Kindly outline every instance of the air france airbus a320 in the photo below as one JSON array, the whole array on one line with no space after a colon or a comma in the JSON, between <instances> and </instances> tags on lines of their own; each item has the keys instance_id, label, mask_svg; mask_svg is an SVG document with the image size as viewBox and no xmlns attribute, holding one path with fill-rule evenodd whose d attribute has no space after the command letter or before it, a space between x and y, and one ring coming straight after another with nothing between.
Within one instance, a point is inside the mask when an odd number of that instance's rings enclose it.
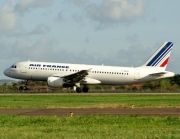
<instances>
[{"instance_id":1,"label":"air france airbus a320","mask_svg":"<svg viewBox=\"0 0 180 139\"><path fill-rule=\"evenodd\" d=\"M14 64L9 68L4 71L4 73L6 76L18 79L22 79L28 81L28 80L47 81L48 86L53 87L66 87L64 88L73 87L78 92L88 92L87 84L117 85L133 84L138 83L150 81L165 78L172 77L176 74L165 70L169 59L173 44L172 42L165 42L142 66L138 67L126 67L108 66L88 65L74 64L60 63L38 62L26 61L28 62L21 62ZM24 87L20 87L19 89L27 89L27 82Z\"/></svg>"}]
</instances>

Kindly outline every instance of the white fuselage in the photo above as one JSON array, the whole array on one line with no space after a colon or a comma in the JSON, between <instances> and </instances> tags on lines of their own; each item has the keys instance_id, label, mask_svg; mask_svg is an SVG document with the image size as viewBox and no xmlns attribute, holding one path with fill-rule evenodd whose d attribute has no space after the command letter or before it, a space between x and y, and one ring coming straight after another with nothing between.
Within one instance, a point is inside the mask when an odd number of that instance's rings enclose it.
<instances>
[{"instance_id":1,"label":"white fuselage","mask_svg":"<svg viewBox=\"0 0 180 139\"><path fill-rule=\"evenodd\" d=\"M54 76L63 77L63 76L72 74L82 70L89 70L88 73L87 78L92 79L99 81L100 82L94 82L92 81L88 83L88 80L85 84L99 84L116 85L127 84L131 84L149 81L164 78L173 77L174 73L165 71L167 73L160 76L152 75L149 74L160 72L162 68L144 67L135 67L137 68L130 67L126 67L106 66L90 65L74 64L58 63L38 62L33 62L29 61L27 62L20 62L15 64L11 67L5 70L4 73L6 75L13 78L27 80L32 80L47 81L48 77Z\"/></svg>"}]
</instances>

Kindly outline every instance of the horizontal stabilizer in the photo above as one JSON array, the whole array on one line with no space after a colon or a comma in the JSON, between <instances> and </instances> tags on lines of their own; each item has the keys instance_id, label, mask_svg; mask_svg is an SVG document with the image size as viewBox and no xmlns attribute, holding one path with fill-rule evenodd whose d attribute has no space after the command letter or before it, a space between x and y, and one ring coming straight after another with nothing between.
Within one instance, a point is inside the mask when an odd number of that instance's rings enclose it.
<instances>
[{"instance_id":1,"label":"horizontal stabilizer","mask_svg":"<svg viewBox=\"0 0 180 139\"><path fill-rule=\"evenodd\" d=\"M167 73L168 72L159 72L155 73L148 74L150 75L157 76L161 76Z\"/></svg>"}]
</instances>

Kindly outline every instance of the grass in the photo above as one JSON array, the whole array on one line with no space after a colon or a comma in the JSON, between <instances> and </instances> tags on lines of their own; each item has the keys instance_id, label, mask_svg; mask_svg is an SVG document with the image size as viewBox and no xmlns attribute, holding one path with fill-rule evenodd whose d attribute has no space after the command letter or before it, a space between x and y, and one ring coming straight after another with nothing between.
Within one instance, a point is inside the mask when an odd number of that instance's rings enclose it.
<instances>
[{"instance_id":1,"label":"grass","mask_svg":"<svg viewBox=\"0 0 180 139\"><path fill-rule=\"evenodd\" d=\"M0 108L56 108L85 107L129 107L133 104L136 107L180 107L180 96L179 94L175 94L171 95L167 94L162 95L156 94L149 95L137 94L128 94L126 95L122 94L102 95L92 94L78 95L74 95L76 94L70 95L63 94L61 95L1 95L0 98Z\"/></svg>"},{"instance_id":2,"label":"grass","mask_svg":"<svg viewBox=\"0 0 180 139\"><path fill-rule=\"evenodd\" d=\"M176 116L166 116L162 117L152 116L140 116L136 115L122 116L98 115L92 116L78 116L68 117L46 116L30 116L8 115L0 115L0 138L3 139L47 139L103 139L120 139L133 139L175 139L180 137L180 117ZM147 95L128 94L126 95L122 94L102 95L93 94L69 95L64 94L60 95L18 95L0 95L0 108L43 108L74 107L128 107L133 104L137 107L180 107L180 95L176 94L177 95L157 95L159 94Z\"/></svg>"},{"instance_id":3,"label":"grass","mask_svg":"<svg viewBox=\"0 0 180 139\"><path fill-rule=\"evenodd\" d=\"M135 116L109 116L105 115L87 116L63 117L49 116L51 117L43 116L38 116L34 117L10 115L0 115L0 137L3 139L7 138L16 139L14 138L23 139L29 138L34 139L43 138L47 138L75 139L118 139L120 138L125 139L132 139L130 138L139 139L146 139L144 138L152 139L156 138L161 139L167 138L165 139L179 138L180 134L180 117L148 117L133 115Z\"/></svg>"}]
</instances>

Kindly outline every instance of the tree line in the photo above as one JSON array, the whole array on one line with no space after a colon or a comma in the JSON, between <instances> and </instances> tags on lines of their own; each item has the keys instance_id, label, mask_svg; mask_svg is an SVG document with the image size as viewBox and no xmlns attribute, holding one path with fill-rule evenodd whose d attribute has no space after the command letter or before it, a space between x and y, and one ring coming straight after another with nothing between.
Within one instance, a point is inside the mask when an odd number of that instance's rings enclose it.
<instances>
[{"instance_id":1,"label":"tree line","mask_svg":"<svg viewBox=\"0 0 180 139\"><path fill-rule=\"evenodd\" d=\"M144 83L129 85L118 85L114 86L110 85L89 85L90 91L91 92L176 92L180 92L180 74L176 74L174 77L170 78L163 79L159 80L152 81ZM28 81L28 86L29 90L33 91L46 92L54 92L52 91L60 92L64 91L65 92L70 92L71 90L72 89L62 88L52 88L48 87L46 82L44 81ZM18 92L18 90L19 86L23 85L25 81L20 80L19 82L9 84L5 83L2 85L0 85L0 92L7 92L9 91Z\"/></svg>"}]
</instances>

